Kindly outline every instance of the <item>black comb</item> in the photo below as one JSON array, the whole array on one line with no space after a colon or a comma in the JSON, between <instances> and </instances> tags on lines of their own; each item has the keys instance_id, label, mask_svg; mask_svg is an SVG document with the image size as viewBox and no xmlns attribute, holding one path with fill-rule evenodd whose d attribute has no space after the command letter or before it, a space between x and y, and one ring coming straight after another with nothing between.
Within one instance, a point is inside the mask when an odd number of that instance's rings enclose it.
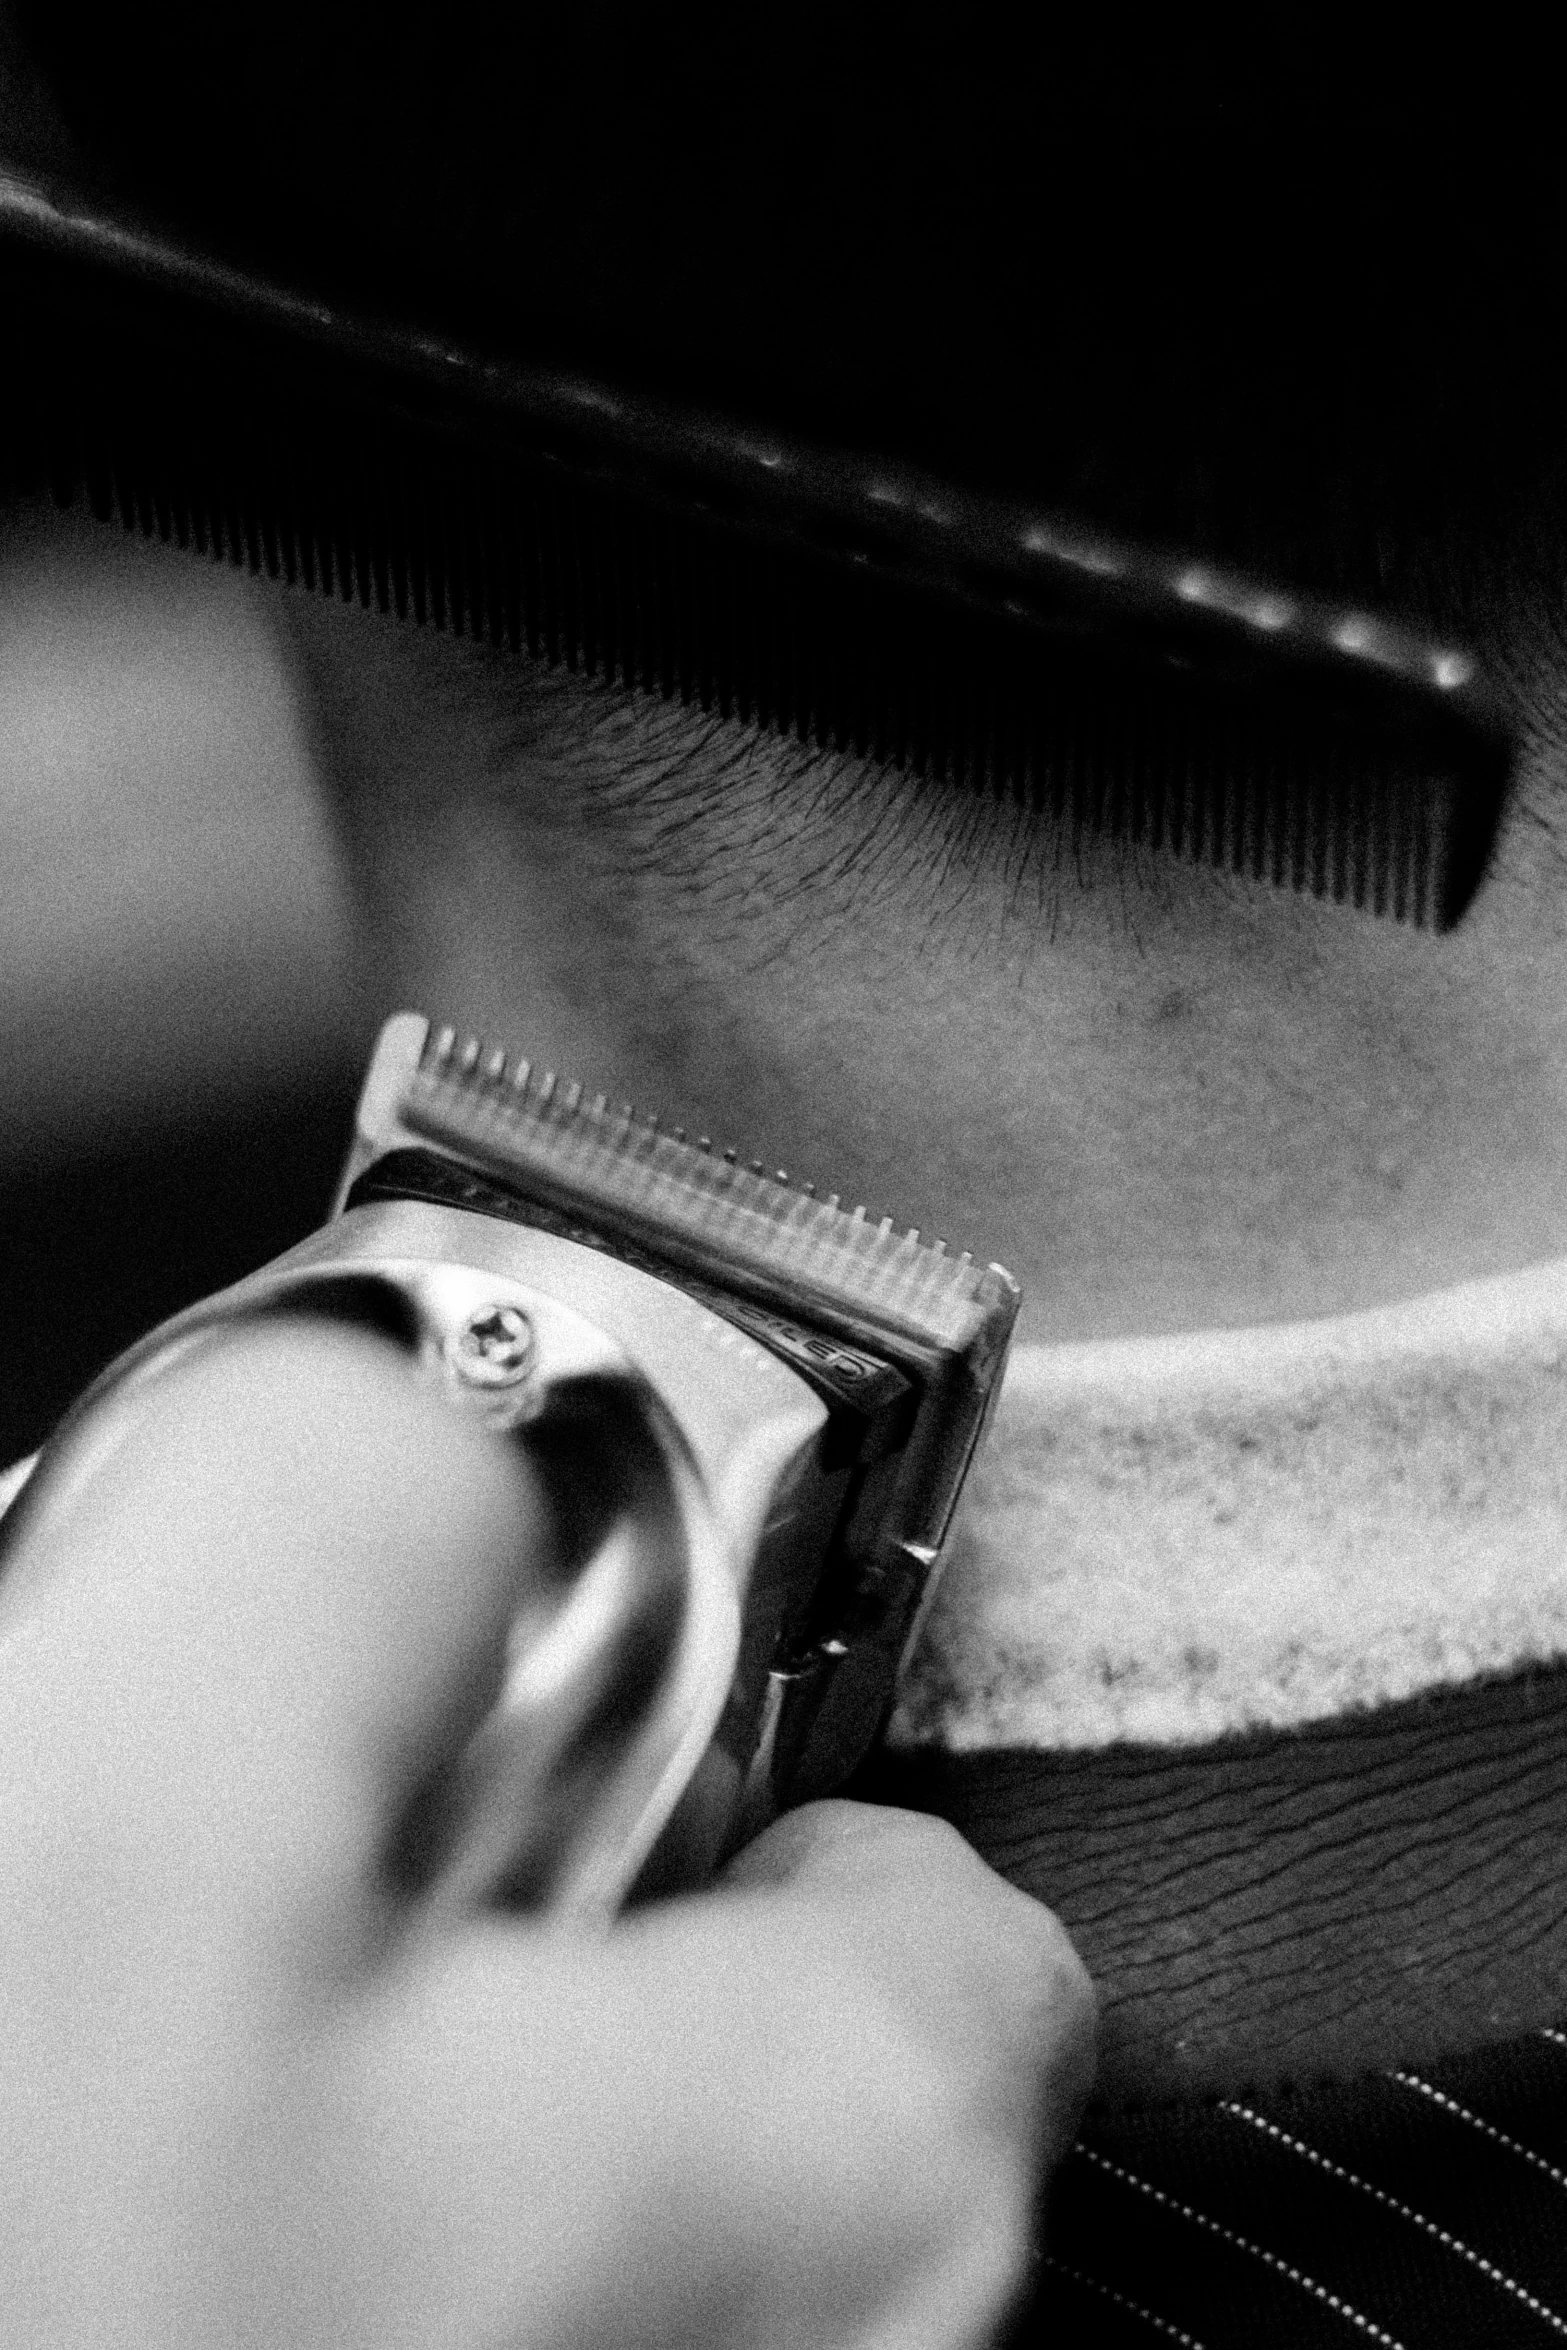
<instances>
[{"instance_id":1,"label":"black comb","mask_svg":"<svg viewBox=\"0 0 1567 2350\"><path fill-rule=\"evenodd\" d=\"M113 209L0 173L0 266L14 353L4 398L11 469L109 521L328 595L529 651L586 673L1033 806L1069 834L1095 831L1442 930L1460 919L1486 869L1506 791L1512 754L1500 706L1471 656L1370 614L1101 536L1083 526L938 481L550 370L523 367L354 309L307 299Z\"/></svg>"}]
</instances>

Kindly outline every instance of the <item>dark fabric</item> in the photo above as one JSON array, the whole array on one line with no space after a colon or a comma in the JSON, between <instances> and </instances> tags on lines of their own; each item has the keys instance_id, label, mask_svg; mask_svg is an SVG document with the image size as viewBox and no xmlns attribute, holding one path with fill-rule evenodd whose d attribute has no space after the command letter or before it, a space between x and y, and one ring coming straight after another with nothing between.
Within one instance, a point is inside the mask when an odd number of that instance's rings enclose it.
<instances>
[{"instance_id":1,"label":"dark fabric","mask_svg":"<svg viewBox=\"0 0 1567 2350\"><path fill-rule=\"evenodd\" d=\"M1162 2340L1203 2345L1205 2350L1381 2343L1422 2350L1524 2350L1567 2335L1567 2036L1552 2029L1433 2066L1292 2095L1253 2096L1112 2116L1093 2112L1056 2185L1043 2229L1043 2253L1030 2298L1006 2337L1013 2346L1093 2344L1099 2350L1147 2350Z\"/></svg>"},{"instance_id":2,"label":"dark fabric","mask_svg":"<svg viewBox=\"0 0 1567 2350\"><path fill-rule=\"evenodd\" d=\"M1101 2088L1116 2103L1354 2076L1524 2034L1567 2013L1567 1909L1562 1896L1562 1854L1567 1848L1567 1664L1496 1675L1284 1729L1259 1729L1201 1743L1037 1750L904 1749L879 1755L859 1778L859 1793L947 1816L994 1866L1062 1916L1102 1991Z\"/></svg>"},{"instance_id":3,"label":"dark fabric","mask_svg":"<svg viewBox=\"0 0 1567 2350\"><path fill-rule=\"evenodd\" d=\"M1182 1747L883 1754L860 1779L859 1792L942 1812L1004 1873L1058 1910L1101 1988L1103 2057L1097 2098L1043 2216L1041 2269L1008 2341L1017 2344L1311 2345L1504 2346L1567 2338L1567 1916L1560 1857L1567 1843L1567 1667L1528 1669L1305 1725Z\"/></svg>"}]
</instances>

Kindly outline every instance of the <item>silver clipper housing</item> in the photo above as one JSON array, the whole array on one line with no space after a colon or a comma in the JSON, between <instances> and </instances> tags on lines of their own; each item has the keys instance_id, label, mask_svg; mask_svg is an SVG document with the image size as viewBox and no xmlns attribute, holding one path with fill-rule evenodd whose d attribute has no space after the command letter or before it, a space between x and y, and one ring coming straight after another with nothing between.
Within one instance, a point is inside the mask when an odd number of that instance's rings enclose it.
<instances>
[{"instance_id":1,"label":"silver clipper housing","mask_svg":"<svg viewBox=\"0 0 1567 2350\"><path fill-rule=\"evenodd\" d=\"M163 1326L104 1374L50 1441L16 1515L32 1517L104 1412L125 1411L201 1330L249 1316L307 1312L366 1324L399 1343L457 1404L527 1451L543 1483L560 1539L550 1572L520 1588L502 1692L445 1787L430 1865L442 1892L462 1902L502 1899L577 1918L606 1918L633 1893L693 1882L782 1808L842 1786L876 1738L926 1611L962 1482L994 1401L1019 1300L1012 1277L801 1191L482 1045L402 1013L383 1028L358 1104L355 1133L329 1223L268 1267Z\"/></svg>"}]
</instances>

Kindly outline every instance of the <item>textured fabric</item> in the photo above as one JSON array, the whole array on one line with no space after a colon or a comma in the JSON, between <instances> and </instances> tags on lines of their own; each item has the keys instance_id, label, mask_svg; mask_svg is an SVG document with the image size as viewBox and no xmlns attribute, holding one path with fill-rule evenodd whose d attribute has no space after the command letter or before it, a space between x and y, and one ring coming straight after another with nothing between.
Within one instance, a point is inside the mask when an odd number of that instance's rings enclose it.
<instances>
[{"instance_id":1,"label":"textured fabric","mask_svg":"<svg viewBox=\"0 0 1567 2350\"><path fill-rule=\"evenodd\" d=\"M1041 2266L1010 2343L1264 2345L1522 2345L1567 2337L1567 2044L1561 1856L1567 1819L1567 1673L1559 1667L1485 1680L1286 1731L1183 1747L883 1756L863 1791L944 1811L1001 1870L1055 1906L1089 1961L1103 1998L1101 2088L1041 2220Z\"/></svg>"},{"instance_id":2,"label":"textured fabric","mask_svg":"<svg viewBox=\"0 0 1567 2350\"><path fill-rule=\"evenodd\" d=\"M1563 1914L1561 1857L1567 1842L1567 1668L1557 1666L1464 1685L1302 1726L1177 1747L1112 1745L1098 1751L886 1752L860 1778L859 1792L947 1816L996 1868L1060 1914L1102 1992L1100 2094L1117 2105L1366 2075L1397 2065L1437 2063L1556 2022L1567 2008L1567 1923Z\"/></svg>"},{"instance_id":3,"label":"textured fabric","mask_svg":"<svg viewBox=\"0 0 1567 2350\"><path fill-rule=\"evenodd\" d=\"M1119 2116L1092 2113L1052 2195L1034 2289L1007 2337L1010 2345L1094 2343L1101 2350L1175 2342L1225 2350L1231 2345L1313 2345L1527 2346L1567 2337L1567 2034L1553 2028L1417 2073L1405 2071L1291 2095L1244 2096Z\"/></svg>"},{"instance_id":4,"label":"textured fabric","mask_svg":"<svg viewBox=\"0 0 1567 2350\"><path fill-rule=\"evenodd\" d=\"M990 1442L974 1465L921 1649L903 1683L892 1735L900 1745L1087 1753L1120 1744L1179 1753L1234 1734L1311 1725L1567 1654L1567 1580L1562 1575L1567 1408L1567 1260L1559 1258L1362 1310L1250 1327L1013 1348ZM1321 1138L1326 1119L1313 1101L1300 1133Z\"/></svg>"}]
</instances>

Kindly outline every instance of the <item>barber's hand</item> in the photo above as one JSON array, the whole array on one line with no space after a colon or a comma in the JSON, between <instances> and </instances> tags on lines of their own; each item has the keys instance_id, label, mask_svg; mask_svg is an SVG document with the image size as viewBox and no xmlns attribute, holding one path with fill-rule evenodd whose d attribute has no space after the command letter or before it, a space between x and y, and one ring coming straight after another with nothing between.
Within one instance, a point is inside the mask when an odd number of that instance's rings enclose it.
<instances>
[{"instance_id":1,"label":"barber's hand","mask_svg":"<svg viewBox=\"0 0 1567 2350\"><path fill-rule=\"evenodd\" d=\"M278 2346L601 2345L916 2349L983 2342L1020 2277L1038 2179L1070 2135L1092 2067L1092 1994L1060 1926L931 1821L837 1803L798 1812L752 1846L715 1892L642 1909L600 1941L501 1916L454 1922L399 1886L385 1863L415 1789L462 1740L493 1694L519 1546L544 1537L525 1465L413 1382L390 1348L330 1327L226 1336L151 1389L131 1436L27 1536L0 1590L0 2296L7 2345Z\"/></svg>"}]
</instances>

